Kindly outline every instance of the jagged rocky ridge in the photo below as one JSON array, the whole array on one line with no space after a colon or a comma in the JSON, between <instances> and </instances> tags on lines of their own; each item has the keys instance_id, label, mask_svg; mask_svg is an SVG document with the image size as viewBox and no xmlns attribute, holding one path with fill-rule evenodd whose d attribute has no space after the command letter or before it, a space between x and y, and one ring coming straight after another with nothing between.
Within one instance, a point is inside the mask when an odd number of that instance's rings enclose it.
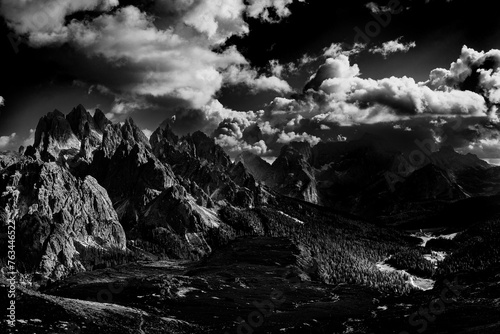
<instances>
[{"instance_id":1,"label":"jagged rocky ridge","mask_svg":"<svg viewBox=\"0 0 500 334\"><path fill-rule=\"evenodd\" d=\"M218 220L217 208L227 205L250 207L265 199L266 193L241 164L233 164L223 150L201 131L179 139L167 126L160 127L151 138L151 143L130 118L122 124L112 124L99 109L92 115L79 105L66 115L56 110L41 118L36 129L34 145L26 148L24 155L14 154L2 157L0 168L0 205L3 228L10 221L16 222L20 234L28 238L22 251L33 270L45 277L60 278L71 273L103 265L124 256L136 255L188 259L197 259L210 253L214 246L241 232Z\"/></svg>"}]
</instances>

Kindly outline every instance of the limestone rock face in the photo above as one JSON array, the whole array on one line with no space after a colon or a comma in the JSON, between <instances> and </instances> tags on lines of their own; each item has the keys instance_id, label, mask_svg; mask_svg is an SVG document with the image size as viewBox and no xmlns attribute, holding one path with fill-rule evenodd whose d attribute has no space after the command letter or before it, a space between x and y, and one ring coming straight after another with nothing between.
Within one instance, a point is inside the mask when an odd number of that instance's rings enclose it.
<instances>
[{"instance_id":1,"label":"limestone rock face","mask_svg":"<svg viewBox=\"0 0 500 334\"><path fill-rule=\"evenodd\" d=\"M164 252L171 257L194 259L198 259L210 253L211 249L206 239L211 229L217 230L221 223L215 212L196 204L195 199L181 186L175 186L166 190L151 203L146 210L143 219L146 238L162 248L162 252Z\"/></svg>"},{"instance_id":2,"label":"limestone rock face","mask_svg":"<svg viewBox=\"0 0 500 334\"><path fill-rule=\"evenodd\" d=\"M101 142L102 138L102 133L95 123L94 119L91 115L82 105L77 105L66 117L66 118L71 127L72 131L79 140L83 140L85 138L89 138L90 143L94 146L98 146Z\"/></svg>"},{"instance_id":3,"label":"limestone rock face","mask_svg":"<svg viewBox=\"0 0 500 334\"><path fill-rule=\"evenodd\" d=\"M308 143L302 143L294 142L283 147L276 161L271 165L266 162L261 158L249 152L244 152L237 158L237 162L241 164L259 181L280 193L284 195L301 199L318 205L321 201L318 193L314 170L310 163L313 153L311 147Z\"/></svg>"},{"instance_id":4,"label":"limestone rock face","mask_svg":"<svg viewBox=\"0 0 500 334\"><path fill-rule=\"evenodd\" d=\"M308 143L292 143L282 148L280 155L273 164L273 168L277 174L269 183L281 193L289 196L298 198L318 205L320 201L313 169L309 163L309 159L312 155L311 148Z\"/></svg>"},{"instance_id":5,"label":"limestone rock face","mask_svg":"<svg viewBox=\"0 0 500 334\"><path fill-rule=\"evenodd\" d=\"M264 183L273 178L275 173L271 165L258 156L253 153L247 151L240 154L236 159L236 163L241 162L244 166L255 178L257 180Z\"/></svg>"},{"instance_id":6,"label":"limestone rock face","mask_svg":"<svg viewBox=\"0 0 500 334\"><path fill-rule=\"evenodd\" d=\"M66 119L64 114L57 110L54 110L41 118L37 126L35 133L35 138L33 147L37 149L40 153L42 158L46 161L56 161L61 153L72 150L78 152L80 146L80 142L73 132L70 124Z\"/></svg>"},{"instance_id":7,"label":"limestone rock face","mask_svg":"<svg viewBox=\"0 0 500 334\"><path fill-rule=\"evenodd\" d=\"M176 177L170 167L160 162L151 151L151 147L146 137L130 118L121 127L120 124L113 125L107 124L102 143L101 150L96 151L89 173L94 176L107 191L118 214L119 219L127 232L137 229L140 216L148 204L165 190L170 187L177 184Z\"/></svg>"},{"instance_id":8,"label":"limestone rock face","mask_svg":"<svg viewBox=\"0 0 500 334\"><path fill-rule=\"evenodd\" d=\"M38 152L42 161L57 161L61 163L68 163L77 175L86 175L89 164L93 157L93 152L101 146L103 139L103 132L106 126L110 123L99 109L93 117L82 105L78 105L66 116L58 110L53 111L40 119L35 134L35 139L33 148L26 150L25 155L36 158Z\"/></svg>"},{"instance_id":9,"label":"limestone rock face","mask_svg":"<svg viewBox=\"0 0 500 334\"><path fill-rule=\"evenodd\" d=\"M96 110L93 117L95 125L101 133L104 133L104 131L107 125L112 124L111 121L109 121L105 115L100 109L96 109Z\"/></svg>"},{"instance_id":10,"label":"limestone rock face","mask_svg":"<svg viewBox=\"0 0 500 334\"><path fill-rule=\"evenodd\" d=\"M23 154L19 154L12 152L7 152L3 153L0 153L0 170L1 170L17 162L21 159L22 155Z\"/></svg>"},{"instance_id":11,"label":"limestone rock face","mask_svg":"<svg viewBox=\"0 0 500 334\"><path fill-rule=\"evenodd\" d=\"M79 180L65 168L55 163L46 163L26 159L10 166L0 173L0 210L2 214L2 227L10 221L15 221L17 240L22 241L17 244L20 260L45 276L57 279L72 273L88 269L106 257L126 250L126 242L124 230L118 221L118 217L106 192L93 177L89 176Z\"/></svg>"},{"instance_id":12,"label":"limestone rock face","mask_svg":"<svg viewBox=\"0 0 500 334\"><path fill-rule=\"evenodd\" d=\"M257 195L255 180L251 174L242 175L241 171L235 170L235 166L220 146L216 145L213 139L200 132L180 138L174 135L168 124L157 129L153 134L151 138L152 149L154 154L162 163L170 165L176 176L192 181L215 202L224 202L239 206L255 206Z\"/></svg>"}]
</instances>

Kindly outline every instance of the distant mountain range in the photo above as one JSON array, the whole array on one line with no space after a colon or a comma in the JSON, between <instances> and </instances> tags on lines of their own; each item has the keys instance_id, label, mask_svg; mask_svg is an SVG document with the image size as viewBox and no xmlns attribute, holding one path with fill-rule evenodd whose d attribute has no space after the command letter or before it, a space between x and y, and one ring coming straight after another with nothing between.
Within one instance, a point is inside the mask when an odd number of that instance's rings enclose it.
<instances>
[{"instance_id":1,"label":"distant mountain range","mask_svg":"<svg viewBox=\"0 0 500 334\"><path fill-rule=\"evenodd\" d=\"M500 167L490 165L473 154L461 155L448 146L444 146L435 152L423 152L415 145L415 151L406 154L394 149L390 142L378 137L367 134L359 140L348 142L336 142L320 143L312 148L308 143L293 142L283 147L278 157L272 165L250 152L243 153L238 158L256 179L281 194L342 211L353 213L366 218L387 221L413 211L433 210L437 203L446 204L469 198L498 195L500 191Z\"/></svg>"}]
</instances>

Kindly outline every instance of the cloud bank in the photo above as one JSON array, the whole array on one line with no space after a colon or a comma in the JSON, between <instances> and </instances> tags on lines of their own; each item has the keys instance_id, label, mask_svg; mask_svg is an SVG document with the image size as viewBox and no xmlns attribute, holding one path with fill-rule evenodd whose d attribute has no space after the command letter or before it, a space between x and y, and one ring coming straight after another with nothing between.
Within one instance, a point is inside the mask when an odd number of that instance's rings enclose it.
<instances>
[{"instance_id":1,"label":"cloud bank","mask_svg":"<svg viewBox=\"0 0 500 334\"><path fill-rule=\"evenodd\" d=\"M412 138L433 138L439 145L445 137L448 143L466 152L482 152L480 156L500 156L500 145L496 145L500 137L497 114L500 83L499 77L500 51L479 52L464 47L458 60L452 63L449 70L439 69L431 71L428 81L418 82L409 77L391 77L379 79L363 78L359 65L351 62L350 57L337 45L332 45L326 52L327 57L305 85L303 93L292 98L277 97L262 110L254 113L240 113L224 120L213 134L218 141L231 152L240 152L250 145L243 135L248 127L257 127L260 132L258 137L266 146L266 150L249 149L267 156L276 155L282 145L295 141L305 141L315 146L319 141L343 141L359 135L363 131L381 131L393 137L404 136L411 146ZM440 129L446 129L446 137L436 135ZM460 120L460 126L452 127L454 118Z\"/></svg>"}]
</instances>

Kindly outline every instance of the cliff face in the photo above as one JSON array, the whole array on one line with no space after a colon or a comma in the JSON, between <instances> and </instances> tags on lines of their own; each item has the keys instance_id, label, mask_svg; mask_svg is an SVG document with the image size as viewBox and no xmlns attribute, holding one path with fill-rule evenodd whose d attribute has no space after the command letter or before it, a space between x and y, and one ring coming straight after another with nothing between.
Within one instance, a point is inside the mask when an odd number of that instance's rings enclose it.
<instances>
[{"instance_id":1,"label":"cliff face","mask_svg":"<svg viewBox=\"0 0 500 334\"><path fill-rule=\"evenodd\" d=\"M210 239L211 231L215 231L220 227L221 223L215 211L197 204L195 199L188 193L184 187L179 186L175 186L166 190L151 203L147 208L143 217L143 232L147 239L154 241L159 246L161 246L161 251L171 257L189 259L198 259L211 253L212 249L209 245Z\"/></svg>"},{"instance_id":2,"label":"cliff face","mask_svg":"<svg viewBox=\"0 0 500 334\"><path fill-rule=\"evenodd\" d=\"M56 164L23 159L0 172L0 209L3 213L3 223L14 221L16 225L17 248L20 260L45 276L58 279L71 273L87 269L107 256L125 251L126 247L125 234L110 200L106 192L93 177L89 176L79 180L66 169ZM101 258L95 257L89 258L85 255L99 253Z\"/></svg>"},{"instance_id":3,"label":"cliff face","mask_svg":"<svg viewBox=\"0 0 500 334\"><path fill-rule=\"evenodd\" d=\"M48 161L54 161L58 160L59 156L67 152L78 152L80 145L80 141L73 132L70 124L66 119L64 114L57 110L55 110L40 119L35 132L35 138L33 147L38 150L43 160Z\"/></svg>"},{"instance_id":4,"label":"cliff face","mask_svg":"<svg viewBox=\"0 0 500 334\"><path fill-rule=\"evenodd\" d=\"M173 171L179 178L193 181L209 197L215 202L223 202L239 206L254 206L258 200L259 189L252 175L238 169L232 163L229 157L220 146L216 145L213 139L200 132L181 138L172 133L171 128L167 125L161 127L154 132L151 138L152 149L155 156L163 163L171 166Z\"/></svg>"}]
</instances>

